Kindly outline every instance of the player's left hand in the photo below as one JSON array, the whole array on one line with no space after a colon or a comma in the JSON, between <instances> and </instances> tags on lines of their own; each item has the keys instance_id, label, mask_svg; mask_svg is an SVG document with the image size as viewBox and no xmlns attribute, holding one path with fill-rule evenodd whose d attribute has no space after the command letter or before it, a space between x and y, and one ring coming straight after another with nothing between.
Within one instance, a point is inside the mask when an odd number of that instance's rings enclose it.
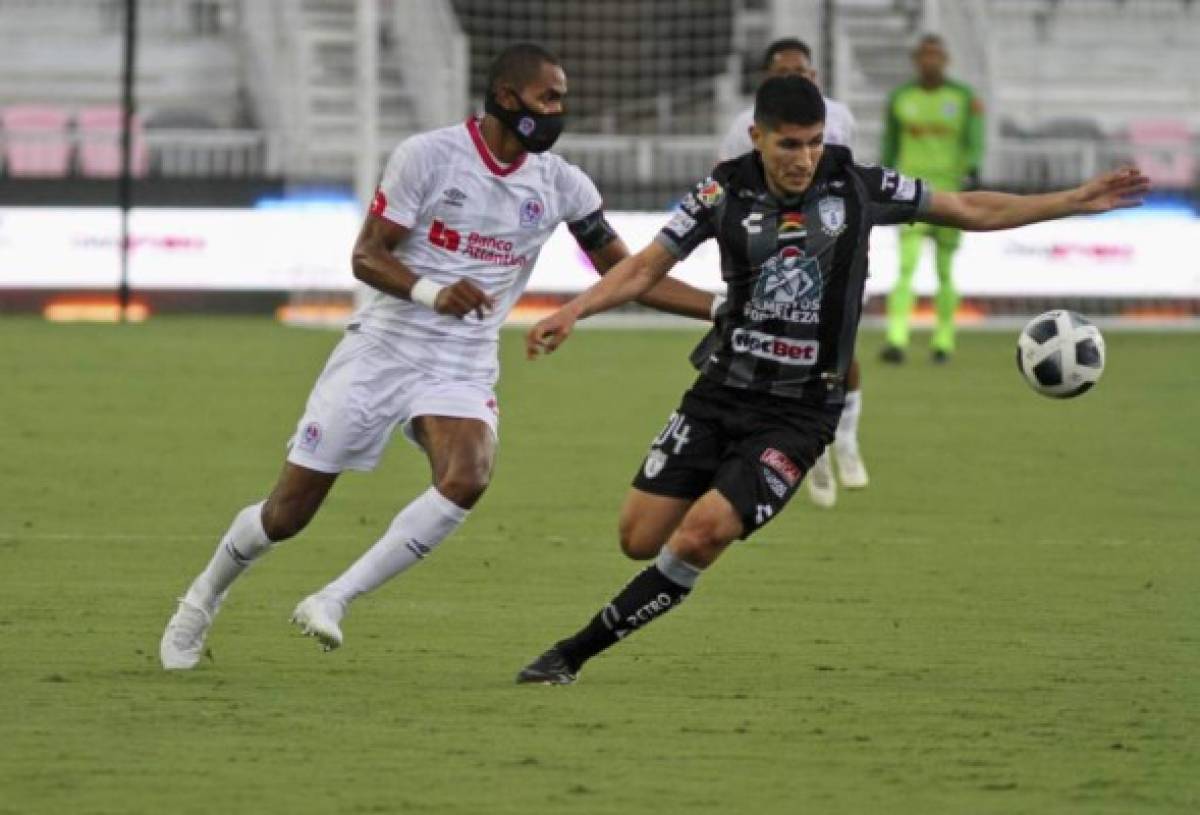
<instances>
[{"instance_id":1,"label":"player's left hand","mask_svg":"<svg viewBox=\"0 0 1200 815\"><path fill-rule=\"evenodd\" d=\"M536 359L539 354L549 354L558 348L570 335L577 320L575 313L565 306L547 317L541 320L531 328L526 337L527 358L531 360Z\"/></svg>"},{"instance_id":2,"label":"player's left hand","mask_svg":"<svg viewBox=\"0 0 1200 815\"><path fill-rule=\"evenodd\" d=\"M1140 206L1151 187L1149 178L1135 167L1128 167L1099 175L1077 188L1076 206L1081 214L1091 214L1107 212L1113 210Z\"/></svg>"}]
</instances>

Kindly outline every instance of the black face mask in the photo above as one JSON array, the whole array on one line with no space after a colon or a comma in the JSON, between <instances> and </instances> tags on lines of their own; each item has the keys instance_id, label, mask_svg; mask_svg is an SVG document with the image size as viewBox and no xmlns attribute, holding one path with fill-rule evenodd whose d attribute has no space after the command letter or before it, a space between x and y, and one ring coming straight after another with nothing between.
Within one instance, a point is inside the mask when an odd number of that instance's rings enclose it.
<instances>
[{"instance_id":1,"label":"black face mask","mask_svg":"<svg viewBox=\"0 0 1200 815\"><path fill-rule=\"evenodd\" d=\"M485 112L497 118L510 130L525 150L534 153L542 153L551 148L560 135L564 127L564 114L544 114L535 112L528 108L517 94L513 93L520 107L516 110L509 110L501 106L493 93L488 93L484 105Z\"/></svg>"}]
</instances>

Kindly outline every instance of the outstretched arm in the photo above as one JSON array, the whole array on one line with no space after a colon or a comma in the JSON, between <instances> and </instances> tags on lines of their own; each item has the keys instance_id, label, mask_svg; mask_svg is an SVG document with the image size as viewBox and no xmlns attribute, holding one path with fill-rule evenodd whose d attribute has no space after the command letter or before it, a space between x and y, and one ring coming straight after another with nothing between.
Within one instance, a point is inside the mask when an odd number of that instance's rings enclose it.
<instances>
[{"instance_id":1,"label":"outstretched arm","mask_svg":"<svg viewBox=\"0 0 1200 815\"><path fill-rule=\"evenodd\" d=\"M664 277L648 291L636 298L640 304L667 313L705 320L711 320L714 295L671 277ZM606 275L630 254L621 238L616 238L598 250L587 253L596 270L602 275Z\"/></svg>"},{"instance_id":2,"label":"outstretched arm","mask_svg":"<svg viewBox=\"0 0 1200 815\"><path fill-rule=\"evenodd\" d=\"M527 356L532 359L539 353L550 353L566 340L578 320L613 308L639 298L664 278L677 261L676 257L657 242L653 242L639 252L626 257L609 270L601 279L550 316L538 322L526 336Z\"/></svg>"},{"instance_id":3,"label":"outstretched arm","mask_svg":"<svg viewBox=\"0 0 1200 815\"><path fill-rule=\"evenodd\" d=\"M949 226L971 231L990 231L1007 229L1075 215L1096 214L1118 209L1140 206L1150 187L1149 179L1135 168L1125 168L1100 175L1078 187L1054 193L1035 195L1016 195L984 191L955 193L933 192L928 210L918 215L917 220L943 226Z\"/></svg>"}]
</instances>

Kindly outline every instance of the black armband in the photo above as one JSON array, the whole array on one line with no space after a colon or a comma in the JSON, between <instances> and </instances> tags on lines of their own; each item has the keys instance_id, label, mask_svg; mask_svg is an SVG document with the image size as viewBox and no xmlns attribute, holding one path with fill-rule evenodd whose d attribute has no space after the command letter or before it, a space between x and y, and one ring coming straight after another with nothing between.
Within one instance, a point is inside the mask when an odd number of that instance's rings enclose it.
<instances>
[{"instance_id":1,"label":"black armband","mask_svg":"<svg viewBox=\"0 0 1200 815\"><path fill-rule=\"evenodd\" d=\"M569 223L568 228L580 247L586 252L593 252L601 249L618 237L607 220L602 209L599 209L579 220Z\"/></svg>"}]
</instances>

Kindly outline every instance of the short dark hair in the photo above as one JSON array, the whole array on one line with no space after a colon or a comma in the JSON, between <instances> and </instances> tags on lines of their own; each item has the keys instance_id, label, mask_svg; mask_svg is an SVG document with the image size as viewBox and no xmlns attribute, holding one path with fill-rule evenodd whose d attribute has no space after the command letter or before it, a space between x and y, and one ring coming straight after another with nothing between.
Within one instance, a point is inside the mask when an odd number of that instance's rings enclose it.
<instances>
[{"instance_id":1,"label":"short dark hair","mask_svg":"<svg viewBox=\"0 0 1200 815\"><path fill-rule=\"evenodd\" d=\"M758 87L755 99L754 123L761 128L772 130L783 124L807 126L823 122L826 116L824 99L816 84L803 77L792 75L769 78Z\"/></svg>"},{"instance_id":2,"label":"short dark hair","mask_svg":"<svg viewBox=\"0 0 1200 815\"><path fill-rule=\"evenodd\" d=\"M508 46L494 59L489 68L487 80L487 90L491 92L496 90L499 84L508 84L519 90L533 82L544 64L561 65L559 58L544 47L533 43L523 42Z\"/></svg>"},{"instance_id":3,"label":"short dark hair","mask_svg":"<svg viewBox=\"0 0 1200 815\"><path fill-rule=\"evenodd\" d=\"M806 43L795 37L788 37L775 40L769 44L764 53L761 68L765 71L769 69L776 55L790 51L797 51L803 53L808 60L812 62L812 51Z\"/></svg>"},{"instance_id":4,"label":"short dark hair","mask_svg":"<svg viewBox=\"0 0 1200 815\"><path fill-rule=\"evenodd\" d=\"M928 32L921 35L918 39L913 50L915 51L927 45L934 45L946 50L946 44L944 38L940 35L932 32Z\"/></svg>"}]
</instances>

